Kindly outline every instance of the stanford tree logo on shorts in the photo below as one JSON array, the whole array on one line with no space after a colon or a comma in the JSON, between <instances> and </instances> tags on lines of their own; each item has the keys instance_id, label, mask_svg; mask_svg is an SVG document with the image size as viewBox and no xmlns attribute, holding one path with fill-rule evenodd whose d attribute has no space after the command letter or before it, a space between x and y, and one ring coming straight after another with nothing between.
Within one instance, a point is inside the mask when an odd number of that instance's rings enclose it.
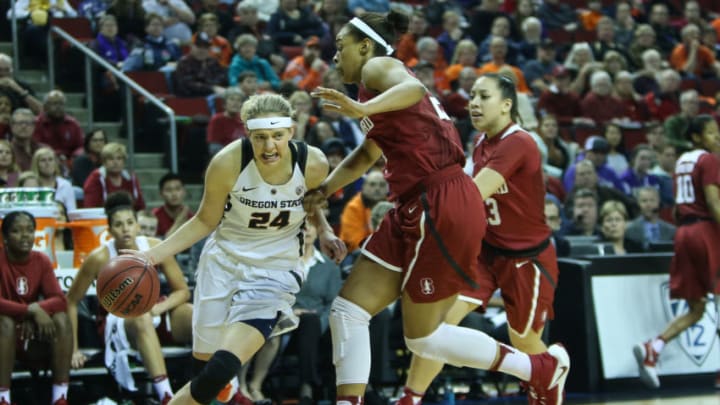
<instances>
[{"instance_id":1,"label":"stanford tree logo on shorts","mask_svg":"<svg viewBox=\"0 0 720 405\"><path fill-rule=\"evenodd\" d=\"M434 292L434 284L432 279L430 278L422 278L420 281L421 288L421 292L426 295L432 295Z\"/></svg>"},{"instance_id":2,"label":"stanford tree logo on shorts","mask_svg":"<svg viewBox=\"0 0 720 405\"><path fill-rule=\"evenodd\" d=\"M697 323L689 327L678 336L676 340L684 352L696 365L700 366L705 362L709 355L718 338L716 330L717 321L718 321L713 300L708 300L704 315ZM680 315L690 312L687 302L683 300L670 299L670 288L668 282L663 282L660 288L663 299L663 306L665 315L668 322Z\"/></svg>"}]
</instances>

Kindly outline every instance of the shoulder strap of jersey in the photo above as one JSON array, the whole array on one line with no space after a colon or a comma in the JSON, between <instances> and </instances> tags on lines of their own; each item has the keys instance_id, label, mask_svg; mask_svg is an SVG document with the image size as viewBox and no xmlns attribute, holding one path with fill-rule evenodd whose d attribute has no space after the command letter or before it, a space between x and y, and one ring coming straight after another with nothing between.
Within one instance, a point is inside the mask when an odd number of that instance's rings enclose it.
<instances>
[{"instance_id":1,"label":"shoulder strap of jersey","mask_svg":"<svg viewBox=\"0 0 720 405\"><path fill-rule=\"evenodd\" d=\"M253 159L254 154L251 142L248 138L242 138L241 143L241 148L242 152L240 173L242 172Z\"/></svg>"},{"instance_id":2,"label":"shoulder strap of jersey","mask_svg":"<svg viewBox=\"0 0 720 405\"><path fill-rule=\"evenodd\" d=\"M291 141L291 145L295 147L290 149L294 150L293 151L293 166L296 162L299 166L302 174L304 175L307 163L308 153L308 148L306 143L304 142Z\"/></svg>"}]
</instances>

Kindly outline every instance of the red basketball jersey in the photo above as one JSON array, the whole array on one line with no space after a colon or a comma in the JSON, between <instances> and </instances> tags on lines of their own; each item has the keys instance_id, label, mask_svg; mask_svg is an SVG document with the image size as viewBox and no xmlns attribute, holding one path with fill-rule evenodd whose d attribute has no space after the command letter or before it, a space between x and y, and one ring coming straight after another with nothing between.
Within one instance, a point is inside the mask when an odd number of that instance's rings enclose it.
<instances>
[{"instance_id":1,"label":"red basketball jersey","mask_svg":"<svg viewBox=\"0 0 720 405\"><path fill-rule=\"evenodd\" d=\"M539 245L550 236L552 230L545 224L544 211L545 188L542 173L541 156L537 145L531 136L518 125L512 124L493 138L488 138L485 134L481 135L476 142L473 154L474 176L486 167L500 173L506 181L497 192L491 196L484 196L488 224L485 240L489 244L503 249L518 250L530 249Z\"/></svg>"},{"instance_id":2,"label":"red basketball jersey","mask_svg":"<svg viewBox=\"0 0 720 405\"><path fill-rule=\"evenodd\" d=\"M704 187L712 184L720 186L720 163L715 155L704 150L695 150L682 154L676 163L674 178L674 189L677 219L680 223L695 218L713 219L707 204Z\"/></svg>"},{"instance_id":3,"label":"red basketball jersey","mask_svg":"<svg viewBox=\"0 0 720 405\"><path fill-rule=\"evenodd\" d=\"M385 176L392 194L396 197L409 191L429 174L453 164L464 165L465 159L459 136L450 118L442 108L438 100L427 93L420 102L405 109L377 114L363 118L360 123L363 132L381 148L386 159ZM364 102L378 95L360 86L358 98L360 102Z\"/></svg>"}]
</instances>

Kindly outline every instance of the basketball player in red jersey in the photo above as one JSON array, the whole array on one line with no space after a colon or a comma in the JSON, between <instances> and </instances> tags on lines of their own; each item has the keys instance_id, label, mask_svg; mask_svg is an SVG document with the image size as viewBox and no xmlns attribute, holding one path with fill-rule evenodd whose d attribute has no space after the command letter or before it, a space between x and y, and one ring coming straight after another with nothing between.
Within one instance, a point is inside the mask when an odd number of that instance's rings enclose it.
<instances>
[{"instance_id":1,"label":"basketball player in red jersey","mask_svg":"<svg viewBox=\"0 0 720 405\"><path fill-rule=\"evenodd\" d=\"M334 61L345 82L359 85L359 101L352 100L336 90L319 88L312 93L324 101L323 108L359 119L367 138L329 175L318 190L306 196L310 207L362 175L384 154L386 160L385 175L397 207L389 211L377 231L368 238L355 265L339 296L333 303L330 316L338 393L337 402L344 405L361 403L370 368L370 352L368 326L370 318L401 296L404 336L408 348L419 355L459 366L500 370L530 382L540 391L554 387L567 369L560 369L550 353L531 356L500 344L482 332L447 324L443 321L461 291L479 289L482 280L477 261L486 224L482 199L471 179L462 172L464 162L463 151L453 124L438 102L401 62L388 56L395 51L389 44L407 28L407 16L392 12L386 16L370 12L353 19L341 29L336 38L337 51Z\"/></svg>"},{"instance_id":2,"label":"basketball player in red jersey","mask_svg":"<svg viewBox=\"0 0 720 405\"><path fill-rule=\"evenodd\" d=\"M16 357L27 365L36 368L46 367L48 363L52 371L53 379L51 405L68 405L68 386L73 337L69 318L66 312L67 305L65 297L55 276L51 262L45 254L33 250L36 226L35 218L27 211L13 211L4 216L2 224L2 235L4 248L0 248L0 405L12 404L10 392L11 377Z\"/></svg>"},{"instance_id":3,"label":"basketball player in red jersey","mask_svg":"<svg viewBox=\"0 0 720 405\"><path fill-rule=\"evenodd\" d=\"M693 143L694 149L683 154L677 159L674 177L675 201L675 213L678 226L674 242L674 253L670 266L670 298L685 299L690 311L672 320L661 334L655 338L636 345L633 350L639 369L640 377L644 384L651 388L658 388L660 384L656 367L657 361L665 344L702 318L707 302L707 293L715 294L716 306L720 297L720 284L718 280L720 265L720 250L716 247L720 236L720 163L716 154L720 151L720 131L716 122L710 115L700 115L691 119L685 134L686 139Z\"/></svg>"},{"instance_id":4,"label":"basketball player in red jersey","mask_svg":"<svg viewBox=\"0 0 720 405\"><path fill-rule=\"evenodd\" d=\"M482 278L479 290L462 292L445 321L455 325L470 312L479 306L484 308L496 289L500 288L507 314L509 335L513 347L532 354L542 353L548 350L541 338L545 322L553 316L554 291L559 273L555 248L550 242L551 230L545 223L544 210L545 189L542 174L541 156L533 137L514 122L518 120L516 88L512 81L504 76L490 72L477 79L470 93L469 111L473 125L480 133L473 152L474 180L484 198L488 225L479 261ZM442 368L442 363L414 356L403 395L399 401L400 405L418 405L424 392ZM529 403L561 404L567 371L550 391L531 385L529 389ZM569 367L569 360L562 346L552 346L550 350L559 360L562 366Z\"/></svg>"}]
</instances>

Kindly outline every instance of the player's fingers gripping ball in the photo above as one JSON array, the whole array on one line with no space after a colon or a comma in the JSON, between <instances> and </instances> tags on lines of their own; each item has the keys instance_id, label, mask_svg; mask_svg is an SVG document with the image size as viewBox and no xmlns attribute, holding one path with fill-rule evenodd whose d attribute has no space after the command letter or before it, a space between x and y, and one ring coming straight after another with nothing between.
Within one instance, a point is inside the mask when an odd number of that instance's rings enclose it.
<instances>
[{"instance_id":1,"label":"player's fingers gripping ball","mask_svg":"<svg viewBox=\"0 0 720 405\"><path fill-rule=\"evenodd\" d=\"M97 281L97 296L102 306L110 313L123 318L130 318L139 316L149 311L158 300L160 289L160 284L157 272L150 262L134 256L126 255L120 255L110 260L100 271Z\"/></svg>"}]
</instances>

